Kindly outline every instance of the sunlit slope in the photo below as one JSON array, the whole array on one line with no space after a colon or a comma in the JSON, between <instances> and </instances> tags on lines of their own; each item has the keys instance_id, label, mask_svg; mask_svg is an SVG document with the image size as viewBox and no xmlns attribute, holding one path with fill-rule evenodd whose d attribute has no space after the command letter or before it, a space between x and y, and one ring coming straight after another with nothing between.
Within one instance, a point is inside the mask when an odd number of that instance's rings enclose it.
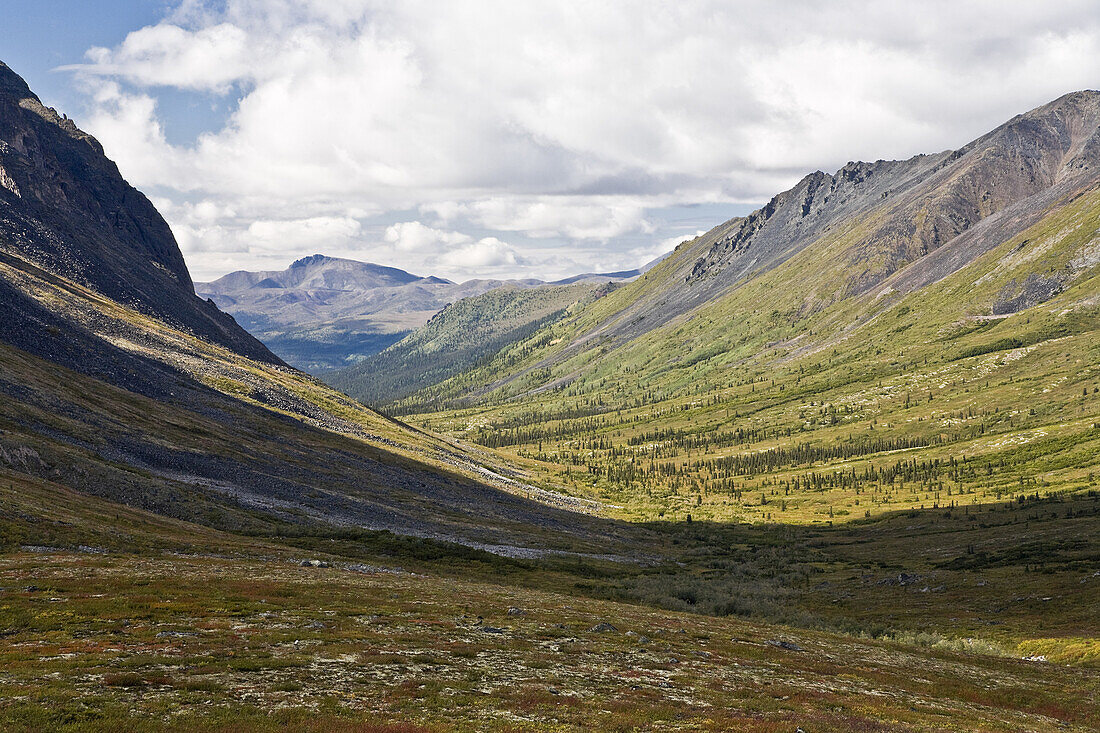
<instances>
[{"instance_id":1,"label":"sunlit slope","mask_svg":"<svg viewBox=\"0 0 1100 733\"><path fill-rule=\"evenodd\" d=\"M856 267L892 214L878 209L850 217L778 264L738 281L728 292L647 331L633 303L656 302L657 293L693 288L682 276L688 265L725 236L721 231L687 244L643 278L505 349L490 362L392 407L399 412L437 410L409 419L495 447L544 471L547 480L624 506L628 516L706 516L793 521L833 521L891 509L957 505L1011 495L1091 486L1100 453L1097 432L1100 289L1100 194L1090 156L1097 136L1079 135L1091 142L1071 145L1053 184L991 213L946 242L871 282ZM955 190L966 172L947 179L945 190Z\"/></svg>"},{"instance_id":2,"label":"sunlit slope","mask_svg":"<svg viewBox=\"0 0 1100 733\"><path fill-rule=\"evenodd\" d=\"M615 287L607 283L578 283L527 288L505 287L460 300L444 308L425 325L394 346L350 368L326 377L327 381L352 396L372 404L386 403L427 388L489 360L503 347L518 341L525 341L534 332L612 291ZM418 400L431 399L430 388L427 395L419 395ZM532 351L542 344L528 346Z\"/></svg>"},{"instance_id":3,"label":"sunlit slope","mask_svg":"<svg viewBox=\"0 0 1100 733\"><path fill-rule=\"evenodd\" d=\"M830 307L852 300L865 318L875 315L881 305L858 298L890 283L905 293L932 284L967 266L1095 186L1100 179L1100 92L1079 92L1019 116L959 150L900 161L849 164L835 174L814 173L746 218L732 220L680 248L646 275L555 326L551 339L537 349L503 355L499 362L431 391L438 405L457 398L492 396L511 397L529 388L563 384L604 355L660 329L695 319L712 350L760 346L753 336L802 334L814 342L809 326L822 326L821 312L848 313ZM1061 277L1035 272L1045 283L1031 283L1031 296L1013 304L1007 291L983 313L1012 312L1059 291ZM663 356L670 365L699 357L697 348L683 354L674 342Z\"/></svg>"}]
</instances>

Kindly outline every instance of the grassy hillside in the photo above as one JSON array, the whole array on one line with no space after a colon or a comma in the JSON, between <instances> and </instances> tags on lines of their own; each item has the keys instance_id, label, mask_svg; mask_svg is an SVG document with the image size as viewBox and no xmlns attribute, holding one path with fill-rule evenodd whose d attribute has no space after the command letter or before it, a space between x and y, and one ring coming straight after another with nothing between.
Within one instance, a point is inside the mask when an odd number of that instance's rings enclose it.
<instances>
[{"instance_id":1,"label":"grassy hillside","mask_svg":"<svg viewBox=\"0 0 1100 733\"><path fill-rule=\"evenodd\" d=\"M797 313L804 291L793 286L817 267L815 253L805 253L695 315L612 349L595 346L542 368L551 341L568 342L617 297L630 297L627 288L501 352L490 364L441 384L436 391L453 394L452 409L415 416L417 423L489 446L583 495L622 506L621 516L639 519L699 517L759 521L828 522L900 509L967 506L1023 494L1075 491L1095 485L1100 451L1100 381L1093 367L1100 356L1096 230L1100 227L1100 192L1093 190L1053 210L1047 217L946 279L908 294L893 287L905 271L875 290L808 315ZM1040 304L1004 315L992 311L1041 277L1058 278L1060 293ZM480 384L500 384L474 408L462 396ZM522 354L532 368L525 372L510 365ZM395 408L417 409L413 398Z\"/></svg>"},{"instance_id":2,"label":"grassy hillside","mask_svg":"<svg viewBox=\"0 0 1100 733\"><path fill-rule=\"evenodd\" d=\"M518 341L526 341L533 332L613 290L610 284L579 283L567 285L526 288L503 287L484 294L463 299L446 307L424 326L390 348L348 369L326 376L327 381L348 394L369 404L387 403L422 390L427 390L418 400L432 400L431 386L487 362L505 346Z\"/></svg>"}]
</instances>

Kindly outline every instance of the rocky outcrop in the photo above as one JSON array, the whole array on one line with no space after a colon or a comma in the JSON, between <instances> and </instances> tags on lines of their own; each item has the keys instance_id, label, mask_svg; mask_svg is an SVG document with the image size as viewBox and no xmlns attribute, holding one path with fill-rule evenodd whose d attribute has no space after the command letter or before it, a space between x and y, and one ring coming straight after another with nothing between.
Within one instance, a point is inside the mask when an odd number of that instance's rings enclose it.
<instances>
[{"instance_id":1,"label":"rocky outcrop","mask_svg":"<svg viewBox=\"0 0 1100 733\"><path fill-rule=\"evenodd\" d=\"M1100 162L1100 92L1084 91L1070 94L1013 119L956 151L917 156L905 161L851 162L832 175L817 171L743 220L736 229L715 239L684 279L690 283L716 276L727 288L749 274L769 270L826 236L858 222L859 234L850 238L845 258L852 264L846 294L865 293L897 271L951 241L985 219L1054 188L1069 191L1081 181L1094 178ZM1049 205L1048 197L1036 201L1044 207Z\"/></svg>"},{"instance_id":2,"label":"rocky outcrop","mask_svg":"<svg viewBox=\"0 0 1100 733\"><path fill-rule=\"evenodd\" d=\"M1022 282L1012 281L1004 287L993 304L992 311L994 315L1007 315L1027 309L1051 299L1061 292L1064 284L1068 277L1068 273L1059 273L1046 276L1031 272Z\"/></svg>"},{"instance_id":3,"label":"rocky outcrop","mask_svg":"<svg viewBox=\"0 0 1100 733\"><path fill-rule=\"evenodd\" d=\"M215 305L196 296L183 256L166 222L145 196L128 184L94 138L79 129L73 121L44 105L17 74L0 62L0 252L86 286L114 300L249 357L275 363L282 362Z\"/></svg>"}]
</instances>

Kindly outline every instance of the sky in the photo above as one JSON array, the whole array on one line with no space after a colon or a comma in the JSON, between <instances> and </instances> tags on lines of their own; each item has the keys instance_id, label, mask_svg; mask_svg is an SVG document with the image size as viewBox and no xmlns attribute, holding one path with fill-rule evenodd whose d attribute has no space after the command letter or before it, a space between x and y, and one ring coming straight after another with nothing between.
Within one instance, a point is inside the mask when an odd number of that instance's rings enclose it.
<instances>
[{"instance_id":1,"label":"sky","mask_svg":"<svg viewBox=\"0 0 1100 733\"><path fill-rule=\"evenodd\" d=\"M1089 0L1050 3L993 1L639 1L469 2L465 0L0 0L0 59L22 75L41 98L98 138L126 178L150 197L173 228L195 280L209 280L234 270L282 269L299 257L317 253L370 261L459 280L475 277L557 277L636 267L734 216L744 215L815 170L834 171L849 161L902 158L961 146L1013 116L1075 90L1100 87L1100 3Z\"/></svg>"}]
</instances>

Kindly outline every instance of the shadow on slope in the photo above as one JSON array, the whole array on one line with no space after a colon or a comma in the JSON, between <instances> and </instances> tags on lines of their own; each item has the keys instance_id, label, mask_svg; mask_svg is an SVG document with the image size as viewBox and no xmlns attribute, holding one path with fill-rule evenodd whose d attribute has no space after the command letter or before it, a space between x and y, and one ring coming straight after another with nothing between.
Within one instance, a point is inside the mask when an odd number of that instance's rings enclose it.
<instances>
[{"instance_id":1,"label":"shadow on slope","mask_svg":"<svg viewBox=\"0 0 1100 733\"><path fill-rule=\"evenodd\" d=\"M0 323L0 430L1 459L11 467L96 496L233 531L267 531L274 523L370 529L457 542L506 554L537 555L544 551L629 552L637 532L624 525L554 508L501 489L525 492L522 483L482 466L435 439L378 416L292 369L256 363L188 336L59 277L6 257L0 264L0 298L9 317Z\"/></svg>"}]
</instances>

